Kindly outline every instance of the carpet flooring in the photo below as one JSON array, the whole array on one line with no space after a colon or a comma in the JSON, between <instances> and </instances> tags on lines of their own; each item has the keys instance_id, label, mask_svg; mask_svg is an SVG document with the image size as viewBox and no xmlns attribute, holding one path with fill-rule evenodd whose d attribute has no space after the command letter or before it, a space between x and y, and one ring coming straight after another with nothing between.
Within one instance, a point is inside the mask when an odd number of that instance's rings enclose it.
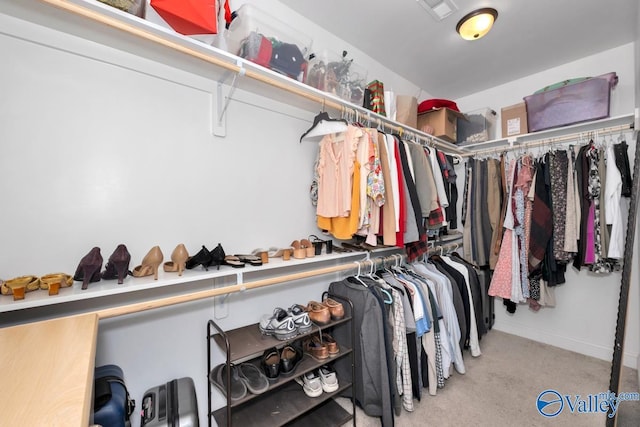
<instances>
[{"instance_id":1,"label":"carpet flooring","mask_svg":"<svg viewBox=\"0 0 640 427\"><path fill-rule=\"evenodd\" d=\"M578 408L588 409L585 403L576 405L577 400L586 400L587 396L607 392L610 378L610 362L604 361L502 332L491 330L481 341L482 356L473 359L468 352L464 352L466 374L452 373L443 389L439 389L436 396L430 396L425 388L421 401L414 400L415 411L410 413L403 410L395 419L395 427L457 426L606 426L606 413L579 413ZM550 389L558 391L562 396L569 395L557 417L546 418L537 411L537 399L541 392ZM623 401L618 408L617 427L640 427L640 401ZM624 367L619 391L634 393L639 392L637 370ZM356 425L360 427L380 426L380 418L369 417L358 407L356 414ZM544 410L548 413L558 412L561 403L554 403ZM350 409L350 400L341 398L338 403ZM576 408L572 413L571 404Z\"/></svg>"}]
</instances>

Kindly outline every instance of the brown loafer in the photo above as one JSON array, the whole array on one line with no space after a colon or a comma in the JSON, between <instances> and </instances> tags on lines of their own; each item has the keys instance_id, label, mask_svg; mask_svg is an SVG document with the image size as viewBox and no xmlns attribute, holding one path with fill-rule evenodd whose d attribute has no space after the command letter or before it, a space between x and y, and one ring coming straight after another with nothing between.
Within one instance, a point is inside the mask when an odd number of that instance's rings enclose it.
<instances>
[{"instance_id":1,"label":"brown loafer","mask_svg":"<svg viewBox=\"0 0 640 427\"><path fill-rule=\"evenodd\" d=\"M332 320L339 320L343 318L345 314L343 305L335 300L330 298L326 298L323 302L324 305L328 307Z\"/></svg>"},{"instance_id":2,"label":"brown loafer","mask_svg":"<svg viewBox=\"0 0 640 427\"><path fill-rule=\"evenodd\" d=\"M304 352L319 360L327 359L329 356L329 352L328 348L326 344L320 342L319 339L314 339L308 336L303 342L303 348Z\"/></svg>"},{"instance_id":3,"label":"brown loafer","mask_svg":"<svg viewBox=\"0 0 640 427\"><path fill-rule=\"evenodd\" d=\"M314 340L318 340L319 343L321 339L321 343L326 345L329 355L331 355L338 354L340 350L338 344L332 336L327 333L322 333L322 337L320 338L316 335L312 336Z\"/></svg>"},{"instance_id":4,"label":"brown loafer","mask_svg":"<svg viewBox=\"0 0 640 427\"><path fill-rule=\"evenodd\" d=\"M321 303L314 301L309 301L306 309L312 322L317 323L315 324L325 325L329 323L331 319L331 315L328 307Z\"/></svg>"}]
</instances>

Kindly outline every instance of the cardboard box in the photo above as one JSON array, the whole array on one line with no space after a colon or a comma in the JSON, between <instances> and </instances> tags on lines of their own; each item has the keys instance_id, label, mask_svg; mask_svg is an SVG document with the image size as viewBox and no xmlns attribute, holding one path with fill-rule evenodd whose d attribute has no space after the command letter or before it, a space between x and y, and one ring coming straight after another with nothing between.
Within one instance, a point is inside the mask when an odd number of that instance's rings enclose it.
<instances>
[{"instance_id":1,"label":"cardboard box","mask_svg":"<svg viewBox=\"0 0 640 427\"><path fill-rule=\"evenodd\" d=\"M462 113L446 108L440 108L419 114L417 120L417 129L423 131L423 126L427 125L433 127L433 136L437 137L449 142L456 143L457 139L457 122L458 118L465 119L465 117Z\"/></svg>"},{"instance_id":2,"label":"cardboard box","mask_svg":"<svg viewBox=\"0 0 640 427\"><path fill-rule=\"evenodd\" d=\"M505 138L528 133L528 128L526 104L524 102L502 108L501 111L502 137Z\"/></svg>"}]
</instances>

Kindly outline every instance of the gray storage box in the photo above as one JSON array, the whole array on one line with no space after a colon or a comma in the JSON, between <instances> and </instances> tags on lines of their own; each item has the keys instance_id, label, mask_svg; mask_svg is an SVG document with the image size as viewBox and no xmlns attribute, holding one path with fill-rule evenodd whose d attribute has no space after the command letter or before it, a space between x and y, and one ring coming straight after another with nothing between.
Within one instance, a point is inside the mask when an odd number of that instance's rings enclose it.
<instances>
[{"instance_id":1,"label":"gray storage box","mask_svg":"<svg viewBox=\"0 0 640 427\"><path fill-rule=\"evenodd\" d=\"M197 401L194 384L192 378L184 377L186 378L175 379L164 384L152 388L146 391L143 397L142 403L141 420L141 426L154 427L199 427Z\"/></svg>"},{"instance_id":2,"label":"gray storage box","mask_svg":"<svg viewBox=\"0 0 640 427\"><path fill-rule=\"evenodd\" d=\"M618 79L616 73L612 72L576 83L524 97L526 105L529 132L533 132L556 127L564 126L576 123L609 117L610 99L611 90L617 83Z\"/></svg>"}]
</instances>

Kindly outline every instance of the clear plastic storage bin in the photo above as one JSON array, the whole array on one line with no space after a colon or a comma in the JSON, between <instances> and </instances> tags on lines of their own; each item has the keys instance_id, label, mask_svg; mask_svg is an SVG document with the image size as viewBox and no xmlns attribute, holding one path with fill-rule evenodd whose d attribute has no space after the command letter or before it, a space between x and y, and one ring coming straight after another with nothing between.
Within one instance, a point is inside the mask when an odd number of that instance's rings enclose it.
<instances>
[{"instance_id":1,"label":"clear plastic storage bin","mask_svg":"<svg viewBox=\"0 0 640 427\"><path fill-rule=\"evenodd\" d=\"M496 138L496 131L497 113L490 108L482 108L464 114L467 120L459 119L457 126L457 144L468 144L488 141Z\"/></svg>"},{"instance_id":2,"label":"clear plastic storage bin","mask_svg":"<svg viewBox=\"0 0 640 427\"><path fill-rule=\"evenodd\" d=\"M364 92L367 80L367 71L362 67L347 57L346 52L342 56L336 53L324 51L320 54L314 54L314 56L309 62L305 83L310 86L337 96L346 101L362 107L364 97Z\"/></svg>"},{"instance_id":3,"label":"clear plastic storage bin","mask_svg":"<svg viewBox=\"0 0 640 427\"><path fill-rule=\"evenodd\" d=\"M307 69L307 62L313 39L303 33L294 29L291 24L283 22L269 15L250 4L245 4L236 10L237 15L232 21L224 36L227 50L231 53L303 82Z\"/></svg>"}]
</instances>

